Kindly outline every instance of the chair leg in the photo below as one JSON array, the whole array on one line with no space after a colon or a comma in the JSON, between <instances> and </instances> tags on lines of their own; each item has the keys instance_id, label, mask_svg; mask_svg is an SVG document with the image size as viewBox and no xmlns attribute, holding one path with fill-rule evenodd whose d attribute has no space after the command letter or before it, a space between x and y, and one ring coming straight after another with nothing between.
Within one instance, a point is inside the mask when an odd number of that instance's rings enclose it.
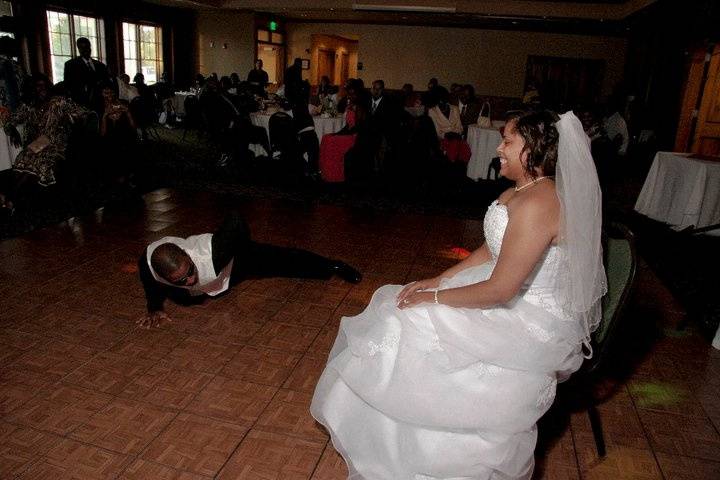
<instances>
[{"instance_id":1,"label":"chair leg","mask_svg":"<svg viewBox=\"0 0 720 480\"><path fill-rule=\"evenodd\" d=\"M588 409L588 415L590 422L596 446L599 458L604 458L606 454L606 447L600 417L595 405L591 405Z\"/></svg>"}]
</instances>

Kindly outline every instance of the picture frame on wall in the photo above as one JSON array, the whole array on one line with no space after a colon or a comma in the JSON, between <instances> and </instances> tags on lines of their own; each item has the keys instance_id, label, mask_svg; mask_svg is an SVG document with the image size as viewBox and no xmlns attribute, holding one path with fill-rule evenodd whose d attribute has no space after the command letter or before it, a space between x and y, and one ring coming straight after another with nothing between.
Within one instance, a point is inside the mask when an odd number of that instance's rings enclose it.
<instances>
[{"instance_id":1,"label":"picture frame on wall","mask_svg":"<svg viewBox=\"0 0 720 480\"><path fill-rule=\"evenodd\" d=\"M310 60L308 59L301 59L301 66L302 70L309 70L310 68Z\"/></svg>"}]
</instances>

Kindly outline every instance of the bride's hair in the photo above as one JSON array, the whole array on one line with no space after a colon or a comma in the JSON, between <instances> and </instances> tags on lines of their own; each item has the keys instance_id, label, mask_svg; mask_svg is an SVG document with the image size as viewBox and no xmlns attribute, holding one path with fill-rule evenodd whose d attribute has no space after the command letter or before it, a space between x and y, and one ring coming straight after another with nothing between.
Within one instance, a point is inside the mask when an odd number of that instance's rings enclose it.
<instances>
[{"instance_id":1,"label":"bride's hair","mask_svg":"<svg viewBox=\"0 0 720 480\"><path fill-rule=\"evenodd\" d=\"M522 137L525 143L523 152L527 152L527 162L525 166L526 170L532 178L536 178L538 174L536 169L539 168L544 176L554 176L557 160L559 134L554 124L560 119L555 113L549 110L543 111L525 112L514 115L508 118L508 123L513 122L515 131Z\"/></svg>"}]
</instances>

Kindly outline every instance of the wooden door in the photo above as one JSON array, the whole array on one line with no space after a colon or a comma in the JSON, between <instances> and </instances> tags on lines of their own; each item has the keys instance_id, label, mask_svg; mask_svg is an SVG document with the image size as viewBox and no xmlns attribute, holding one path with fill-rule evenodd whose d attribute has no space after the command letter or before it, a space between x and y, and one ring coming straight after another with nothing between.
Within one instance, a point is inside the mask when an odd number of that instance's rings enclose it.
<instances>
[{"instance_id":1,"label":"wooden door","mask_svg":"<svg viewBox=\"0 0 720 480\"><path fill-rule=\"evenodd\" d=\"M691 149L691 152L703 155L709 155L716 156L720 155L720 46L715 46L710 59L708 75L702 94L697 125Z\"/></svg>"},{"instance_id":2,"label":"wooden door","mask_svg":"<svg viewBox=\"0 0 720 480\"><path fill-rule=\"evenodd\" d=\"M340 59L341 62L340 67L340 78L334 83L337 85L344 85L349 77L349 57L348 53L342 53Z\"/></svg>"},{"instance_id":3,"label":"wooden door","mask_svg":"<svg viewBox=\"0 0 720 480\"><path fill-rule=\"evenodd\" d=\"M318 84L321 77L326 75L330 79L331 83L334 83L335 71L335 51L327 49L319 49L318 56Z\"/></svg>"}]
</instances>

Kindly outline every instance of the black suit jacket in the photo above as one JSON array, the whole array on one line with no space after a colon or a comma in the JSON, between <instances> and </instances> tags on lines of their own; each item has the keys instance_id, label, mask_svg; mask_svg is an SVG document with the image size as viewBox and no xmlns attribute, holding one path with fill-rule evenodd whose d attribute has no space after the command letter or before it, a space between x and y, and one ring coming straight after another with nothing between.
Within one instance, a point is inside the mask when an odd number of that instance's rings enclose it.
<instances>
[{"instance_id":1,"label":"black suit jacket","mask_svg":"<svg viewBox=\"0 0 720 480\"><path fill-rule=\"evenodd\" d=\"M79 104L90 107L96 107L95 103L99 98L98 84L103 81L109 81L109 77L107 67L101 62L91 59L94 69L89 68L82 57L76 57L66 62L64 68L64 83L72 99Z\"/></svg>"},{"instance_id":2,"label":"black suit jacket","mask_svg":"<svg viewBox=\"0 0 720 480\"><path fill-rule=\"evenodd\" d=\"M481 107L480 103L476 99L472 99L468 101L465 107L465 112L461 111L460 117L461 123L466 131L468 126L477 123ZM458 103L458 109L460 106Z\"/></svg>"}]
</instances>

